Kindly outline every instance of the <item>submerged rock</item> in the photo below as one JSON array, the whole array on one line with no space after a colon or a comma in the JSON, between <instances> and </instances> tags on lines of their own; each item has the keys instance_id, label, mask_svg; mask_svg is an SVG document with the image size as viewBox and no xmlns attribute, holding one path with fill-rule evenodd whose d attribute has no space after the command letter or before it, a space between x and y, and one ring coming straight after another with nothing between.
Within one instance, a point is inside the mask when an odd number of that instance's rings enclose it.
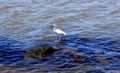
<instances>
[{"instance_id":1,"label":"submerged rock","mask_svg":"<svg viewBox=\"0 0 120 73\"><path fill-rule=\"evenodd\" d=\"M57 49L54 48L50 46L44 46L40 48L36 48L31 50L27 50L25 56L23 57L28 58L42 58L49 55L53 54Z\"/></svg>"},{"instance_id":2,"label":"submerged rock","mask_svg":"<svg viewBox=\"0 0 120 73\"><path fill-rule=\"evenodd\" d=\"M76 50L72 49L62 49L61 52L70 54L71 57L78 61L82 59L90 58L90 57L86 55L78 54Z\"/></svg>"},{"instance_id":3,"label":"submerged rock","mask_svg":"<svg viewBox=\"0 0 120 73\"><path fill-rule=\"evenodd\" d=\"M77 54L78 53L72 53L71 55L75 60L79 60L83 59L90 58L89 56Z\"/></svg>"}]
</instances>

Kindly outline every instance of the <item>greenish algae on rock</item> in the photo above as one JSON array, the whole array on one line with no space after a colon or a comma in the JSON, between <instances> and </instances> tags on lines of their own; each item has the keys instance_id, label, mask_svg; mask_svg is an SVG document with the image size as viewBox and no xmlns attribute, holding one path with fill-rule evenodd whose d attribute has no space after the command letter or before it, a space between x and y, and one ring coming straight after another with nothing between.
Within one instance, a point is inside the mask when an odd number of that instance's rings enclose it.
<instances>
[{"instance_id":1,"label":"greenish algae on rock","mask_svg":"<svg viewBox=\"0 0 120 73\"><path fill-rule=\"evenodd\" d=\"M27 50L24 57L27 58L42 58L49 55L53 54L57 49L54 48L50 46L44 46L40 48L36 48L31 50Z\"/></svg>"}]
</instances>

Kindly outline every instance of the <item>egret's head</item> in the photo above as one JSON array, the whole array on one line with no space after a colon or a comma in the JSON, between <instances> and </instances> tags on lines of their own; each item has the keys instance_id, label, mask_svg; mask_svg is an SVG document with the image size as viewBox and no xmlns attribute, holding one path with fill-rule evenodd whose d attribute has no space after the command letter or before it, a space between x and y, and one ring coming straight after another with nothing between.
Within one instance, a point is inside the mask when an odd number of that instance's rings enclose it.
<instances>
[{"instance_id":1,"label":"egret's head","mask_svg":"<svg viewBox=\"0 0 120 73\"><path fill-rule=\"evenodd\" d=\"M50 24L54 27L57 27L57 25L55 24Z\"/></svg>"},{"instance_id":2,"label":"egret's head","mask_svg":"<svg viewBox=\"0 0 120 73\"><path fill-rule=\"evenodd\" d=\"M57 25L55 24L50 24L52 28L57 28Z\"/></svg>"}]
</instances>

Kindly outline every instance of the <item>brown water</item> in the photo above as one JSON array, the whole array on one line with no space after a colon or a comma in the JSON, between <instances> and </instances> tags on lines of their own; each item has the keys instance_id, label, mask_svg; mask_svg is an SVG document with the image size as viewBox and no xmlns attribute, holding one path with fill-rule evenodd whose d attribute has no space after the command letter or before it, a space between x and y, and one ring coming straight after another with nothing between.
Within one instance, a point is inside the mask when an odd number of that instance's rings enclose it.
<instances>
[{"instance_id":1,"label":"brown water","mask_svg":"<svg viewBox=\"0 0 120 73\"><path fill-rule=\"evenodd\" d=\"M99 47L98 43L101 43L97 38L101 38L106 40L102 40L102 44L101 46L102 48L103 57L104 56L110 53L111 54L117 56L115 59L115 64L119 66L120 64L120 53L119 55L120 49L119 43L120 41L120 1L118 0L67 0L11 0L0 0L0 47L2 54L0 54L1 59L0 57L1 62L0 65L0 69L1 73L23 73L27 72L31 73L46 72L53 72L57 73L62 72L78 72L90 71L94 69L95 68L104 71L109 70L100 66L103 66L101 65L89 65L90 63L88 62L88 64L73 62L74 63L65 62L69 65L73 64L75 66L70 66L75 68L63 68L57 69L55 68L57 67L52 64L51 64L47 67L46 68L46 63L38 64L41 60L39 61L30 60L30 62L31 63L31 61L36 62L36 64L29 64L27 69L27 65L23 66L19 65L19 63L23 63L24 59L19 61L19 59L23 58L24 51L22 50L26 50L28 48L34 47L42 42L45 42L53 40L56 36L56 35L52 30L50 26L50 24L54 23L58 25L58 27L65 31L66 32L68 36L64 37L69 39L73 38L75 39L72 39L74 43L68 40L66 40L67 45L64 43L65 46L71 48L89 47L90 49L94 48L93 50L97 51L98 47ZM89 37L94 39L93 41L97 40L96 41L97 42L92 42L89 44L94 44L90 47L87 45L75 46L79 44L74 41L80 39L80 35L82 37ZM3 56L1 55L7 52L8 53L7 55L14 56L16 61L12 64L11 63L7 57L8 56L2 57ZM108 69L111 71L120 73L120 67L116 68L110 67L112 66L111 62L108 62L109 65L105 65L111 68ZM59 63L64 63L65 58L64 57L62 61L61 59ZM111 41L115 41L116 42L112 42L112 49L110 44L107 43L111 43ZM52 60L49 61L55 62L58 60L54 59ZM110 49L104 50L105 46L106 48L108 46ZM17 63L20 67L15 67ZM62 55L58 54L57 56L61 56L65 54L62 54ZM9 50L8 48L13 49L15 50ZM113 59L110 59L110 61L114 61ZM82 42L82 43L86 44L86 42ZM106 46L103 44L109 44ZM110 57L114 59L114 56ZM66 61L68 61L69 58L68 57ZM76 42L81 42L81 41L82 40L78 41ZM5 45L6 46L7 46L7 51L6 49ZM76 39L73 37L77 37L77 39ZM17 52L13 54L14 51ZM21 57L19 58L17 60L17 57ZM98 64L100 63L96 62L94 62ZM93 55L95 56L95 54L90 54ZM93 60L88 60L88 61L92 61ZM107 59L106 57L103 58ZM48 61L47 66L49 63ZM101 52L101 50L98 51ZM6 38L11 38L9 39ZM92 46L97 46L95 47ZM14 61L13 59L12 62ZM6 63L3 62L5 61ZM27 63L29 62L28 60ZM30 67L33 66L32 68Z\"/></svg>"}]
</instances>

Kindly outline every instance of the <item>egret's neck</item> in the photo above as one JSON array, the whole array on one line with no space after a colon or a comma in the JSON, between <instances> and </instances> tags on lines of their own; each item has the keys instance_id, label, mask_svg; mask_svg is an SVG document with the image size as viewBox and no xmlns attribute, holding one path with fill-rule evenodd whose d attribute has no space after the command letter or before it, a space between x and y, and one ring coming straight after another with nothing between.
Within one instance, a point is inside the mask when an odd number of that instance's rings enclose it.
<instances>
[{"instance_id":1,"label":"egret's neck","mask_svg":"<svg viewBox=\"0 0 120 73\"><path fill-rule=\"evenodd\" d=\"M54 27L53 30L56 30L58 28Z\"/></svg>"}]
</instances>

